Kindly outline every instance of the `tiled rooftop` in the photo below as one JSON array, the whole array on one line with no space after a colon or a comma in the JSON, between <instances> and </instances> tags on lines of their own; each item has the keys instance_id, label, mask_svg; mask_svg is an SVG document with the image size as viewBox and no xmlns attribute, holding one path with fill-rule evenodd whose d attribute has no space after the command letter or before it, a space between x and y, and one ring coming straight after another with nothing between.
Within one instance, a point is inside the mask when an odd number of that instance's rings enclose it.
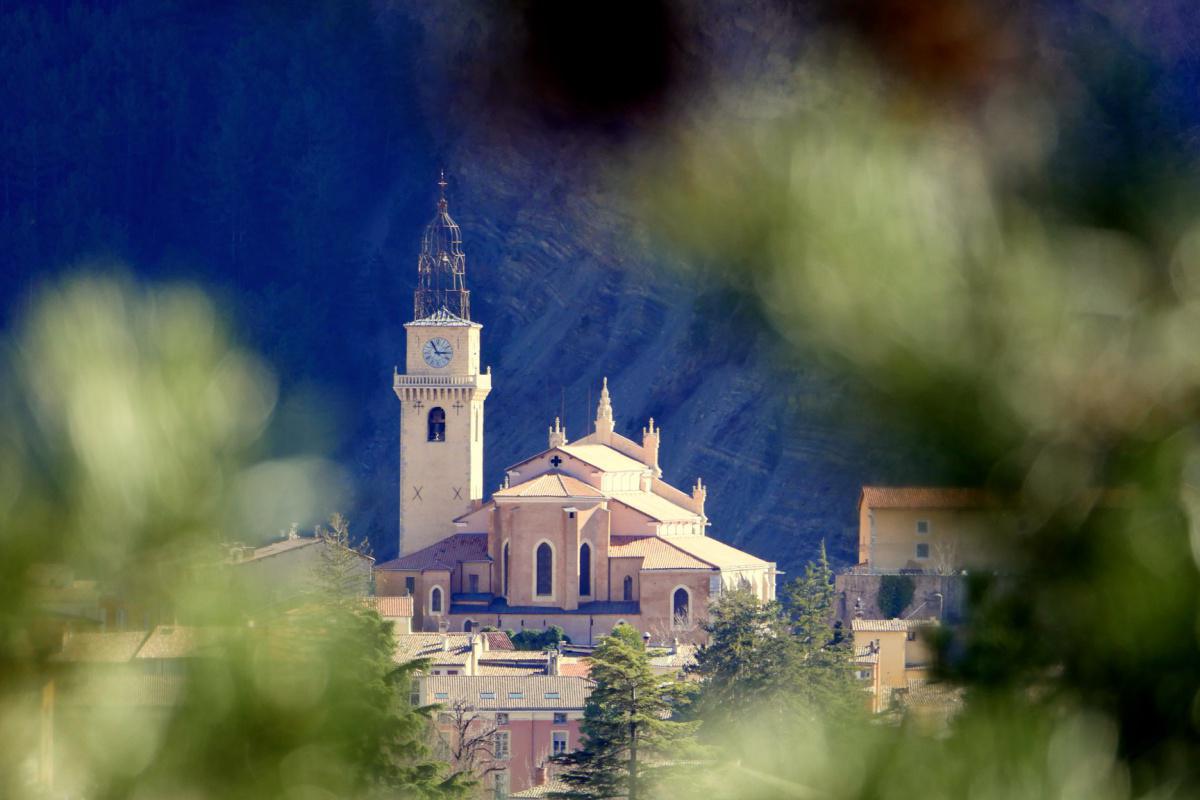
<instances>
[{"instance_id":1,"label":"tiled rooftop","mask_svg":"<svg viewBox=\"0 0 1200 800\"><path fill-rule=\"evenodd\" d=\"M413 597L407 596L370 596L363 598L365 604L386 618L397 617L413 617Z\"/></svg>"},{"instance_id":2,"label":"tiled rooftop","mask_svg":"<svg viewBox=\"0 0 1200 800\"><path fill-rule=\"evenodd\" d=\"M606 472L624 472L633 471L640 472L648 469L647 465L621 453L615 449L603 444L563 444L559 449L574 457Z\"/></svg>"},{"instance_id":3,"label":"tiled rooftop","mask_svg":"<svg viewBox=\"0 0 1200 800\"><path fill-rule=\"evenodd\" d=\"M487 553L487 533L458 533L450 536L426 548L377 566L378 570L388 571L445 569L450 571L459 561L486 561L491 560Z\"/></svg>"},{"instance_id":4,"label":"tiled rooftop","mask_svg":"<svg viewBox=\"0 0 1200 800\"><path fill-rule=\"evenodd\" d=\"M529 480L494 492L493 497L562 497L603 498L605 494L573 476L561 473L551 472L540 475Z\"/></svg>"},{"instance_id":5,"label":"tiled rooftop","mask_svg":"<svg viewBox=\"0 0 1200 800\"><path fill-rule=\"evenodd\" d=\"M212 656L220 654L224 638L230 633L227 629L170 625L159 625L153 631L136 654L137 659L168 659Z\"/></svg>"},{"instance_id":6,"label":"tiled rooftop","mask_svg":"<svg viewBox=\"0 0 1200 800\"><path fill-rule=\"evenodd\" d=\"M554 710L573 709L582 710L594 685L592 681L581 677L536 675L538 676L429 676L421 680L421 704L440 703L449 707L459 702L474 706L478 711L534 709Z\"/></svg>"},{"instance_id":7,"label":"tiled rooftop","mask_svg":"<svg viewBox=\"0 0 1200 800\"><path fill-rule=\"evenodd\" d=\"M995 505L995 498L985 490L974 488L942 487L897 487L863 486L860 500L860 507L891 509L952 509L983 508Z\"/></svg>"},{"instance_id":8,"label":"tiled rooftop","mask_svg":"<svg viewBox=\"0 0 1200 800\"><path fill-rule=\"evenodd\" d=\"M78 663L119 663L131 661L135 656L148 635L146 631L130 632L84 633L75 633L68 635L63 643L62 651L52 659L56 661Z\"/></svg>"},{"instance_id":9,"label":"tiled rooftop","mask_svg":"<svg viewBox=\"0 0 1200 800\"><path fill-rule=\"evenodd\" d=\"M938 621L930 619L853 619L851 623L852 631L875 632L888 632L907 631L911 629L929 626L938 626Z\"/></svg>"},{"instance_id":10,"label":"tiled rooftop","mask_svg":"<svg viewBox=\"0 0 1200 800\"><path fill-rule=\"evenodd\" d=\"M624 504L643 514L657 521L700 521L699 515L689 509L676 504L657 494L647 491L622 491L612 493L612 499Z\"/></svg>"},{"instance_id":11,"label":"tiled rooftop","mask_svg":"<svg viewBox=\"0 0 1200 800\"><path fill-rule=\"evenodd\" d=\"M651 535L647 536L635 536L613 535L610 539L609 557L643 557L642 569L648 570L667 569L686 569L711 570L714 566L673 545L676 540L684 537L665 538Z\"/></svg>"}]
</instances>

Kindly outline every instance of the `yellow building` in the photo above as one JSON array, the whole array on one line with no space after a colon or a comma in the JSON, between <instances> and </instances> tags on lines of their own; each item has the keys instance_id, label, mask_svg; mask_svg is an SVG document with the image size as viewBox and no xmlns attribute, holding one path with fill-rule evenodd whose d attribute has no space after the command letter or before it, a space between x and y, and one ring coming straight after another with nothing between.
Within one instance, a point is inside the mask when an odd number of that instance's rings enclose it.
<instances>
[{"instance_id":1,"label":"yellow building","mask_svg":"<svg viewBox=\"0 0 1200 800\"><path fill-rule=\"evenodd\" d=\"M871 572L885 573L903 570L948 575L971 569L994 568L1000 556L997 540L1013 532L1015 518L1004 510L991 495L981 489L936 487L894 487L864 486L859 501L859 567Z\"/></svg>"},{"instance_id":2,"label":"yellow building","mask_svg":"<svg viewBox=\"0 0 1200 800\"><path fill-rule=\"evenodd\" d=\"M921 629L939 624L934 619L902 619L880 620L854 619L851 624L854 640L854 650L860 679L869 686L871 710L878 713L889 708L895 693L908 691L927 682L932 655L928 644L921 635Z\"/></svg>"}]
</instances>

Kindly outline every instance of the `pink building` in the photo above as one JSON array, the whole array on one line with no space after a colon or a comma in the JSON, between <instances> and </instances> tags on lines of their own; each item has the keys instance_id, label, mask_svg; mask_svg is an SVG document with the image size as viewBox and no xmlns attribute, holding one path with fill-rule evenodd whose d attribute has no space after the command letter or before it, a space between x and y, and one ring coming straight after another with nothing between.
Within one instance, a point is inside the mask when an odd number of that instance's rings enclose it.
<instances>
[{"instance_id":1,"label":"pink building","mask_svg":"<svg viewBox=\"0 0 1200 800\"><path fill-rule=\"evenodd\" d=\"M543 782L548 759L554 755L579 749L580 721L594 682L582 677L537 675L533 676L431 676L421 679L420 700L422 705L438 704L443 708L437 718L437 728L448 751L463 729L471 736L488 733L486 749L477 762L477 772L500 766L484 777L485 791L499 799Z\"/></svg>"}]
</instances>

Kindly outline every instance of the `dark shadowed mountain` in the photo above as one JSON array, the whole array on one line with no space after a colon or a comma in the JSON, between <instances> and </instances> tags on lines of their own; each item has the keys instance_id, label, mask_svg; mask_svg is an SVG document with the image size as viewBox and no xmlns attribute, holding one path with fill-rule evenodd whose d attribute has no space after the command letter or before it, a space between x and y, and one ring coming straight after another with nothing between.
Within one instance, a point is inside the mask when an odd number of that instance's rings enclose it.
<instances>
[{"instance_id":1,"label":"dark shadowed mountain","mask_svg":"<svg viewBox=\"0 0 1200 800\"><path fill-rule=\"evenodd\" d=\"M506 17L502 7L380 3L212 4L153 1L118 4L0 4L0 253L2 312L7 323L38 284L81 263L119 262L141 279L192 279L216 294L236 329L277 368L285 396L269 446L278 453L319 448L336 457L354 478L355 494L346 510L357 533L368 535L381 558L396 552L397 405L391 390L392 367L401 361L421 228L433 212L437 169L447 169L451 213L463 229L474 318L484 324L484 361L493 368L495 388L488 402L486 481L494 488L505 466L545 446L547 426L563 411L570 436L584 435L602 376L609 376L619 431L635 437L651 415L662 428L664 477L683 488L704 476L713 535L796 572L823 538L840 563L854 558L855 500L864 481L919 481L937 476L934 460L856 398L851 384L808 359L784 352L747 293L708 282L664 252L633 209L625 174L641 138L704 94L704 83L723 70L743 80L795 48L794 36L719 5L703 20L705 36L690 36L697 21L651 17L638 30L673 41L665 57L638 61L645 45L610 46L601 29L597 51L623 60L596 66L615 80L596 82L582 98L550 80L572 72L554 65L593 51L523 46L545 21Z\"/></svg>"}]
</instances>

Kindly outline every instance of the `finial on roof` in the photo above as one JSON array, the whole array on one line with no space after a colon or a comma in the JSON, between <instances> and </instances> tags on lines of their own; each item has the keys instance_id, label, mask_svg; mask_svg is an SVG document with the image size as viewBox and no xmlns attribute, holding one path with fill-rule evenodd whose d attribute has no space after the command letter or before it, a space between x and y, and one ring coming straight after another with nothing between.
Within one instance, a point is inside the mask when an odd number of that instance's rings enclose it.
<instances>
[{"instance_id":1,"label":"finial on roof","mask_svg":"<svg viewBox=\"0 0 1200 800\"><path fill-rule=\"evenodd\" d=\"M561 424L560 417L555 417L554 425L549 432L549 448L553 449L566 443L566 433L565 429Z\"/></svg>"},{"instance_id":2,"label":"finial on roof","mask_svg":"<svg viewBox=\"0 0 1200 800\"><path fill-rule=\"evenodd\" d=\"M445 178L444 168L440 172L438 184L439 188L439 208L445 210L447 203L445 195L445 189L448 184Z\"/></svg>"},{"instance_id":3,"label":"finial on roof","mask_svg":"<svg viewBox=\"0 0 1200 800\"><path fill-rule=\"evenodd\" d=\"M607 377L603 379L602 389L597 410L596 423L596 432L604 434L611 434L614 430L613 411L610 396L607 385Z\"/></svg>"}]
</instances>

